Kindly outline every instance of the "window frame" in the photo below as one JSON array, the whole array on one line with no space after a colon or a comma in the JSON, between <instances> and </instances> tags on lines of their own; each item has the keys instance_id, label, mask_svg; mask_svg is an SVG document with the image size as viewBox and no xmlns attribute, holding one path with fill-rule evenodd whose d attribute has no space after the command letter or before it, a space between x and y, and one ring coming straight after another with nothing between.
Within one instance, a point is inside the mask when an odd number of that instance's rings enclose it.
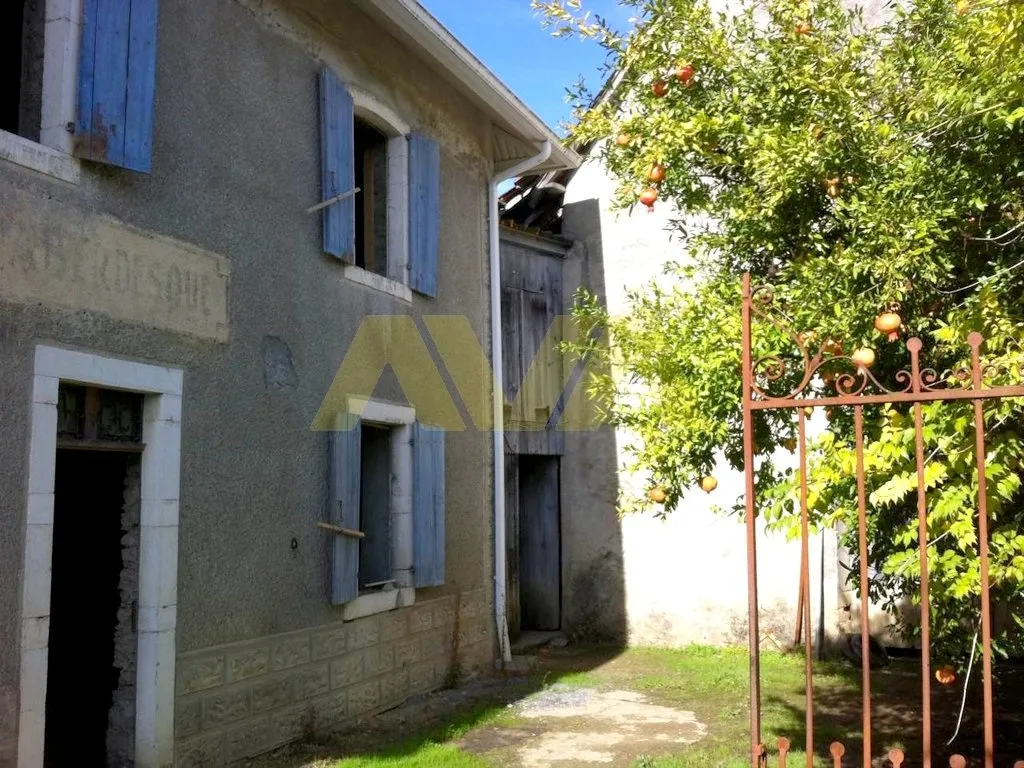
<instances>
[{"instance_id":1,"label":"window frame","mask_svg":"<svg viewBox=\"0 0 1024 768\"><path fill-rule=\"evenodd\" d=\"M45 0L44 42L40 133L39 142L0 129L0 158L69 183L79 184L82 161L72 155L73 136L67 127L76 121L78 66L82 27L82 0Z\"/></svg>"},{"instance_id":2,"label":"window frame","mask_svg":"<svg viewBox=\"0 0 1024 768\"><path fill-rule=\"evenodd\" d=\"M344 269L345 277L355 282L390 294L411 303L412 295L409 284L409 162L408 139L411 128L396 112L367 91L348 84L354 107L354 119L367 123L382 133L387 139L387 276L347 263Z\"/></svg>"},{"instance_id":3,"label":"window frame","mask_svg":"<svg viewBox=\"0 0 1024 768\"><path fill-rule=\"evenodd\" d=\"M389 508L391 517L391 570L394 581L392 589L382 588L365 591L361 589L355 598L341 606L343 620L347 621L412 605L415 601L413 562L414 533L413 526L413 426L416 421L416 412L412 407L383 400L348 397L348 413L360 417L361 424L390 430L390 461L391 483Z\"/></svg>"}]
</instances>

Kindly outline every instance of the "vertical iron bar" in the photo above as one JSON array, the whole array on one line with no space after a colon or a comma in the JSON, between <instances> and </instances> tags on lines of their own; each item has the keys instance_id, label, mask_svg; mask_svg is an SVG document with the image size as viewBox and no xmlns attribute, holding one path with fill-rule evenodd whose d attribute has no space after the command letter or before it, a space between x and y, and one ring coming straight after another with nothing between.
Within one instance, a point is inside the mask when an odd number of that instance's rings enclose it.
<instances>
[{"instance_id":1,"label":"vertical iron bar","mask_svg":"<svg viewBox=\"0 0 1024 768\"><path fill-rule=\"evenodd\" d=\"M748 559L748 615L750 679L750 698L751 756L753 768L760 768L761 759L757 748L761 742L761 706L758 603L754 466L754 434L753 411L749 404L752 394L752 374L751 303L750 274L745 273L742 282L742 368L743 390L744 464L745 473L747 553Z\"/></svg>"},{"instance_id":2,"label":"vertical iron bar","mask_svg":"<svg viewBox=\"0 0 1024 768\"><path fill-rule=\"evenodd\" d=\"M804 575L807 564L801 555L801 563L799 579L798 601L798 605L795 635L793 645L795 648L803 643L803 620L805 605L805 595L804 586L805 582Z\"/></svg>"},{"instance_id":3,"label":"vertical iron bar","mask_svg":"<svg viewBox=\"0 0 1024 768\"><path fill-rule=\"evenodd\" d=\"M813 709L813 665L809 571L809 525L806 432L806 417L802 408L798 413L798 429L800 474L801 542L803 567L802 571L804 604L805 684L806 762L807 768L814 768Z\"/></svg>"},{"instance_id":4,"label":"vertical iron bar","mask_svg":"<svg viewBox=\"0 0 1024 768\"><path fill-rule=\"evenodd\" d=\"M983 401L977 398L974 402L976 453L978 480L978 539L980 558L983 663L985 768L994 768L994 738L991 639L991 621L989 564L989 540L987 502L986 453ZM983 341L980 334L972 332L970 339L973 388L979 392L982 388L982 375L980 363L980 347Z\"/></svg>"},{"instance_id":5,"label":"vertical iron bar","mask_svg":"<svg viewBox=\"0 0 1024 768\"><path fill-rule=\"evenodd\" d=\"M931 727L931 671L930 648L930 615L928 563L928 531L923 428L923 408L921 402L915 402L914 409L917 478L917 490L921 583L920 592L921 596L922 716L923 768L931 768L932 760ZM921 391L921 377L919 355L922 345L920 339L912 338L906 344L911 353L912 383L913 392L918 395Z\"/></svg>"},{"instance_id":6,"label":"vertical iron bar","mask_svg":"<svg viewBox=\"0 0 1024 768\"><path fill-rule=\"evenodd\" d=\"M862 683L863 747L863 768L871 768L872 763L871 730L871 683L870 628L869 621L870 599L869 592L865 467L864 454L863 406L856 406L854 410L857 468L858 517L859 533L859 566L861 601Z\"/></svg>"}]
</instances>

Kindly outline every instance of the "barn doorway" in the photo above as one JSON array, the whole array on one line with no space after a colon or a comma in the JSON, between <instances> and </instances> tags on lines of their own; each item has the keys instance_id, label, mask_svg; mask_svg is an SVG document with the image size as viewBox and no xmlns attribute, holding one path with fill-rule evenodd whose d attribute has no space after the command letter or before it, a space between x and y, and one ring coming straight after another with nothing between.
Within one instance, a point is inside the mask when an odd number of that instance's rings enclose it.
<instances>
[{"instance_id":1,"label":"barn doorway","mask_svg":"<svg viewBox=\"0 0 1024 768\"><path fill-rule=\"evenodd\" d=\"M561 535L559 458L552 456L520 456L518 460L518 538L520 625L522 631L558 631L561 627Z\"/></svg>"},{"instance_id":2,"label":"barn doorway","mask_svg":"<svg viewBox=\"0 0 1024 768\"><path fill-rule=\"evenodd\" d=\"M134 764L138 578L140 524L142 396L135 394L63 385L58 396L58 443L54 481L54 512L44 752L44 766L89 765L120 767Z\"/></svg>"}]
</instances>

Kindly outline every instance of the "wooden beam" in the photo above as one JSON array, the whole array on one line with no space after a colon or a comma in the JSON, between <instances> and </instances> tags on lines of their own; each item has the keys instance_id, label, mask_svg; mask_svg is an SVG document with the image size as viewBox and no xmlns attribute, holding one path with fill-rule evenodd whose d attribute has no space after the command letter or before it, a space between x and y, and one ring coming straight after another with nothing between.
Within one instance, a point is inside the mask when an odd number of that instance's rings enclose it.
<instances>
[{"instance_id":1,"label":"wooden beam","mask_svg":"<svg viewBox=\"0 0 1024 768\"><path fill-rule=\"evenodd\" d=\"M362 539L366 539L366 533L359 531L345 528L331 524L322 522L318 522L317 527L326 531L351 538Z\"/></svg>"}]
</instances>

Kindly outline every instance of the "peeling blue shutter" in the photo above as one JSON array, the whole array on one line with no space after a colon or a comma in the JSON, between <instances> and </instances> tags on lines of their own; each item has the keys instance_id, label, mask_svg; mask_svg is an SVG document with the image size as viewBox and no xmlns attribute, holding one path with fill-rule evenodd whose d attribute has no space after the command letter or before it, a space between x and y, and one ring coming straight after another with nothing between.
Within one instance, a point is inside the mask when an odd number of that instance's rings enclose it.
<instances>
[{"instance_id":1,"label":"peeling blue shutter","mask_svg":"<svg viewBox=\"0 0 1024 768\"><path fill-rule=\"evenodd\" d=\"M75 130L75 154L82 158L145 173L151 170L154 98L156 63L157 0L84 0L79 68L77 118Z\"/></svg>"},{"instance_id":2,"label":"peeling blue shutter","mask_svg":"<svg viewBox=\"0 0 1024 768\"><path fill-rule=\"evenodd\" d=\"M354 106L352 97L340 80L328 70L321 71L320 82L321 159L322 165L322 200L326 200L353 189L355 185L354 152ZM349 264L355 264L355 196L350 196L323 209L323 251Z\"/></svg>"},{"instance_id":3,"label":"peeling blue shutter","mask_svg":"<svg viewBox=\"0 0 1024 768\"><path fill-rule=\"evenodd\" d=\"M328 522L352 530L359 530L360 479L361 475L361 422L358 417L349 416L330 433L329 470L329 508ZM331 595L333 604L340 605L356 599L358 592L359 539L333 534Z\"/></svg>"},{"instance_id":4,"label":"peeling blue shutter","mask_svg":"<svg viewBox=\"0 0 1024 768\"><path fill-rule=\"evenodd\" d=\"M409 139L409 210L410 214L409 231L410 244L409 251L410 286L413 290L431 297L437 297L438 258L440 242L440 150L436 142L419 134L410 134Z\"/></svg>"},{"instance_id":5,"label":"peeling blue shutter","mask_svg":"<svg viewBox=\"0 0 1024 768\"><path fill-rule=\"evenodd\" d=\"M413 493L414 571L416 587L440 586L445 584L445 432L416 423L413 428Z\"/></svg>"}]
</instances>

